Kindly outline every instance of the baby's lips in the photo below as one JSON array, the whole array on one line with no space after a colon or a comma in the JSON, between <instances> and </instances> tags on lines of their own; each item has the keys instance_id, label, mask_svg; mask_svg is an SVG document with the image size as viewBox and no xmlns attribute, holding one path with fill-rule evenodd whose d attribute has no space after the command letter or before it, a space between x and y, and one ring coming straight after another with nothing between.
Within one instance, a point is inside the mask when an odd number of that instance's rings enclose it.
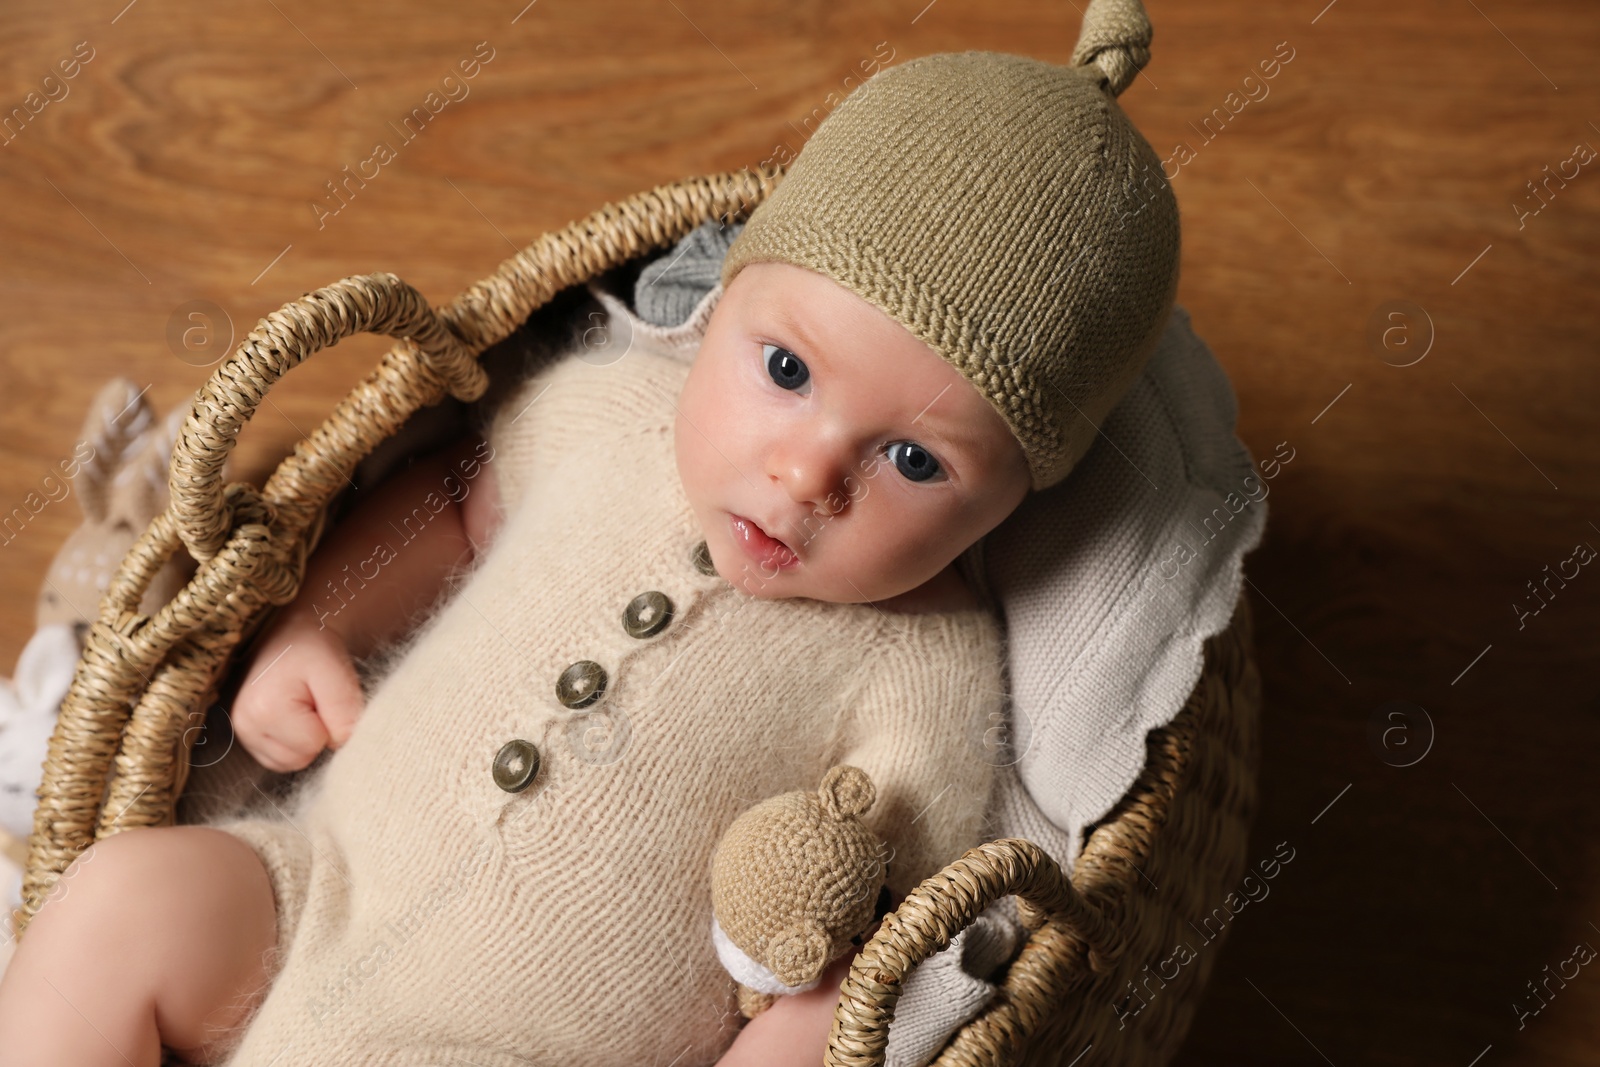
<instances>
[{"instance_id":1,"label":"baby's lips","mask_svg":"<svg viewBox=\"0 0 1600 1067\"><path fill-rule=\"evenodd\" d=\"M782 567L798 560L798 554L784 542L770 535L756 519L734 513L732 517L735 535L747 550L759 556L763 552L767 553L771 561Z\"/></svg>"}]
</instances>

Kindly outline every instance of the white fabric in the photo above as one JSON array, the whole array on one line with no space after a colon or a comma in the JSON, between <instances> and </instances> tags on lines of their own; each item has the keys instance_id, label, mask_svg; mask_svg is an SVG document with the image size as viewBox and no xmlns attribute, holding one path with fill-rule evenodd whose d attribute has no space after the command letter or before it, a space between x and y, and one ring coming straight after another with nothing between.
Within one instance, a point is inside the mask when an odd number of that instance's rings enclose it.
<instances>
[{"instance_id":1,"label":"white fabric","mask_svg":"<svg viewBox=\"0 0 1600 1067\"><path fill-rule=\"evenodd\" d=\"M1101 818L1127 793L1144 766L1146 733L1171 721L1187 700L1203 669L1203 641L1228 627L1242 582L1242 558L1260 542L1266 519L1267 483L1255 475L1252 457L1235 435L1236 402L1227 376L1178 306L1142 376L1108 417L1094 446L1065 481L1032 496L986 538L982 548L991 594L1006 619L1011 695L1008 744L993 756L1000 763L990 810L989 836L1031 839L1069 873L1081 848L1083 827ZM890 1027L887 1067L924 1067L958 1028L978 1015L996 989L970 961L975 952L1010 958L1010 947L1024 935L1012 896L992 905L967 931L965 973L956 941L912 971ZM918 975L937 969L938 983L918 984ZM967 996L951 990L967 980Z\"/></svg>"},{"instance_id":2,"label":"white fabric","mask_svg":"<svg viewBox=\"0 0 1600 1067\"><path fill-rule=\"evenodd\" d=\"M954 936L948 946L913 968L906 978L889 1030L889 1038L885 1051L885 1067L920 1067L930 1061L960 1027L973 1018L989 1003L998 987L986 978L1013 955L1024 933L1021 926L991 911L980 914L973 923Z\"/></svg>"},{"instance_id":3,"label":"white fabric","mask_svg":"<svg viewBox=\"0 0 1600 1067\"><path fill-rule=\"evenodd\" d=\"M0 679L0 825L17 838L26 838L33 829L33 815L49 739L54 729L59 705L69 687L81 652L72 625L53 622L37 629L19 655L14 680Z\"/></svg>"},{"instance_id":4,"label":"white fabric","mask_svg":"<svg viewBox=\"0 0 1600 1067\"><path fill-rule=\"evenodd\" d=\"M1243 582L1242 558L1259 543L1265 526L1268 485L1256 474L1250 453L1234 434L1236 403L1229 379L1178 306L1144 372L1106 420L1094 446L1065 481L1028 499L986 539L987 572L1007 625L1014 766L1001 777L993 813L998 835L1032 838L1069 872L1079 850L1083 827L1105 815L1128 790L1144 766L1146 733L1171 721L1190 695L1203 669L1203 640L1228 627Z\"/></svg>"},{"instance_id":5,"label":"white fabric","mask_svg":"<svg viewBox=\"0 0 1600 1067\"><path fill-rule=\"evenodd\" d=\"M989 826L990 838L1021 837L1037 843L1068 873L1081 849L1082 828L1104 816L1126 794L1144 766L1146 733L1171 721L1183 706L1203 671L1203 641L1228 626L1242 584L1242 558L1259 543L1265 527L1268 487L1235 434L1236 402L1228 378L1204 342L1194 334L1186 310L1176 307L1147 369L1102 425L1100 438L1066 480L1026 500L983 544L991 593L1006 619L1011 694L1008 749L1001 751ZM924 996L909 979L890 1028L890 1050L904 1045L906 1056L886 1061L890 1067L923 1067L956 1029L977 1015L987 1000ZM988 951L1023 936L1013 897L993 904L967 932ZM955 943L914 970L951 968Z\"/></svg>"},{"instance_id":6,"label":"white fabric","mask_svg":"<svg viewBox=\"0 0 1600 1067\"><path fill-rule=\"evenodd\" d=\"M48 624L36 630L18 658L14 680L0 679L0 828L17 840L25 840L32 831L34 810L50 737L54 729L59 705L69 687L81 651L72 627L65 623ZM22 870L6 856L0 853L0 904L7 912L21 905Z\"/></svg>"},{"instance_id":7,"label":"white fabric","mask_svg":"<svg viewBox=\"0 0 1600 1067\"><path fill-rule=\"evenodd\" d=\"M779 995L797 994L816 987L820 981L820 976L806 983L791 986L784 983L769 969L755 960L742 950L727 936L714 914L711 921L712 938L720 961L733 979L758 992Z\"/></svg>"}]
</instances>

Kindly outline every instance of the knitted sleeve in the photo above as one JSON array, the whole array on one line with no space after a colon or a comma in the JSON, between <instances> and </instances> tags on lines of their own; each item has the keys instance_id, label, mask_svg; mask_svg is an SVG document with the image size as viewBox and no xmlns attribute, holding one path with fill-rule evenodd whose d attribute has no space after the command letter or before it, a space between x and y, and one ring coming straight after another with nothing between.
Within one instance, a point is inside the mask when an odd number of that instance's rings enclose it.
<instances>
[{"instance_id":1,"label":"knitted sleeve","mask_svg":"<svg viewBox=\"0 0 1600 1067\"><path fill-rule=\"evenodd\" d=\"M633 434L670 449L672 426L670 409L663 420L662 390L680 388L689 363L662 353L658 338L641 337L630 323L631 314L614 315L602 309L575 323L570 337L557 336L541 366L495 402L486 437L493 448L502 505L508 515L517 508L533 472L553 471L577 451L589 451L595 442ZM571 483L540 481L550 493L585 493L595 491L594 485Z\"/></svg>"},{"instance_id":2,"label":"knitted sleeve","mask_svg":"<svg viewBox=\"0 0 1600 1067\"><path fill-rule=\"evenodd\" d=\"M548 391L548 379L554 368L553 362L526 379L510 392L496 410L488 428L486 439L493 451L494 472L502 508L509 516L520 500L528 465L539 451L538 442L542 411L535 410Z\"/></svg>"},{"instance_id":3,"label":"knitted sleeve","mask_svg":"<svg viewBox=\"0 0 1600 1067\"><path fill-rule=\"evenodd\" d=\"M861 684L844 712L842 762L862 768L874 782L878 798L863 818L890 848L888 879L891 890L902 896L980 841L995 766L985 744L986 734L1004 711L1002 640L997 622L985 613L918 616L907 630L895 634L869 656Z\"/></svg>"}]
</instances>

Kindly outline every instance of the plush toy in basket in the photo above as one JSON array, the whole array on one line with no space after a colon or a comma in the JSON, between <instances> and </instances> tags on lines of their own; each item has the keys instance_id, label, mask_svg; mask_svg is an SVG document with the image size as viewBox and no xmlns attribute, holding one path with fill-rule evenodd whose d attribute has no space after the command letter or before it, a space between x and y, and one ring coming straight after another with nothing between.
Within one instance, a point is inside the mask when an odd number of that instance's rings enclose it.
<instances>
[{"instance_id":1,"label":"plush toy in basket","mask_svg":"<svg viewBox=\"0 0 1600 1067\"><path fill-rule=\"evenodd\" d=\"M103 1041L227 1063L816 1063L1057 1063L1092 1045L1110 1063L1162 1063L1177 1045L1216 954L1203 956L1132 1020L1123 986L1168 951L1195 900L1220 895L1240 872L1252 798L1257 694L1238 567L1265 520L1224 377L1174 305L1179 250L1177 206L1154 153L1115 102L1147 59L1150 29L1138 0L1093 0L1070 65L978 52L923 57L883 70L830 114L789 169L682 182L610 207L535 244L438 312L392 275L346 279L266 318L200 392L173 453L170 505L149 526L106 592L51 739L29 853L17 955L0 988L0 1040L32 1057L113 1063ZM715 845L754 805L819 783L894 856L884 878L896 906L850 961L831 1020L784 996L757 1013L717 951ZM359 329L395 336L396 348L264 486L224 485L219 473L237 434L273 383L299 361ZM185 728L224 686L241 752L293 781L247 807L172 826L189 774ZM471 407L460 443L404 466L323 536L328 507L360 460L417 410L449 397ZM724 930L757 966L804 981L861 914L830 915L799 966L760 938L794 925L777 896L768 913ZM489 354L553 297L588 281L595 314L491 382ZM107 973L91 949L109 933L161 943L164 964ZM157 565L183 550L199 562L193 581L157 611L137 610ZM62 998L126 1024L91 1041ZM855 878L821 845L806 874ZM773 1040L782 1016L816 1043ZM231 652L250 639L240 678L224 679Z\"/></svg>"},{"instance_id":2,"label":"plush toy in basket","mask_svg":"<svg viewBox=\"0 0 1600 1067\"><path fill-rule=\"evenodd\" d=\"M7 914L21 904L21 873L49 736L55 729L57 709L70 684L81 649L80 642L114 570L142 530L167 504L166 474L182 408L160 419L143 391L120 377L103 386L92 402L70 458L44 479L43 494L30 494L21 506L41 512L48 502L74 497L84 522L63 543L45 571L35 606L35 632L20 654L12 680L0 679L0 892ZM170 599L188 577L187 561L177 557L164 565L145 592L144 607L149 611Z\"/></svg>"}]
</instances>

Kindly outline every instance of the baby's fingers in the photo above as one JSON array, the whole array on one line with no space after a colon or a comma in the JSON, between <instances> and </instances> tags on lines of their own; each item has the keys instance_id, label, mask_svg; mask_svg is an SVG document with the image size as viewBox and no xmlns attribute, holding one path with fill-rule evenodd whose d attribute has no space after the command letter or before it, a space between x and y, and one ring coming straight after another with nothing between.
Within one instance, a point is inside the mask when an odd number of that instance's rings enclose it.
<instances>
[{"instance_id":1,"label":"baby's fingers","mask_svg":"<svg viewBox=\"0 0 1600 1067\"><path fill-rule=\"evenodd\" d=\"M357 672L347 655L321 660L310 673L307 680L316 709L331 747L337 749L347 741L363 709L365 698Z\"/></svg>"},{"instance_id":2,"label":"baby's fingers","mask_svg":"<svg viewBox=\"0 0 1600 1067\"><path fill-rule=\"evenodd\" d=\"M246 746L263 766L280 773L298 770L310 764L329 743L328 732L310 701L306 699L289 699L269 723L263 724L253 744Z\"/></svg>"}]
</instances>

